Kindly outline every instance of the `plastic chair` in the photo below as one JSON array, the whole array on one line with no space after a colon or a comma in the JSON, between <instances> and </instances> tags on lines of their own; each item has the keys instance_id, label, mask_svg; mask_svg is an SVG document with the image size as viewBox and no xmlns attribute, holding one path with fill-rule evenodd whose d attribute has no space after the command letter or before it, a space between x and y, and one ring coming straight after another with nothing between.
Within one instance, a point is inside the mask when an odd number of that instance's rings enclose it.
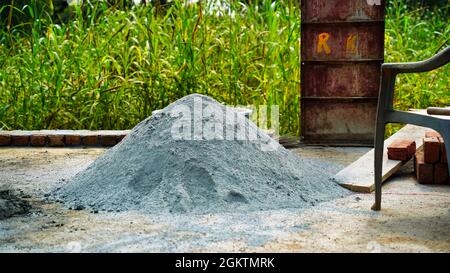
<instances>
[{"instance_id":1,"label":"plastic chair","mask_svg":"<svg viewBox=\"0 0 450 273\"><path fill-rule=\"evenodd\" d=\"M449 46L431 58L421 62L403 63L387 63L382 65L381 70L381 79L375 131L375 154L374 158L375 182L375 202L371 209L376 210L381 210L382 182L382 168L384 144L385 125L388 123L403 123L432 128L441 134L446 144L446 153L450 156L450 116L428 115L425 110L420 112L402 111L398 111L393 109L394 92L396 76L402 73L417 73L431 71L447 64L450 60L450 46ZM448 162L449 173L450 171L450 162Z\"/></svg>"}]
</instances>

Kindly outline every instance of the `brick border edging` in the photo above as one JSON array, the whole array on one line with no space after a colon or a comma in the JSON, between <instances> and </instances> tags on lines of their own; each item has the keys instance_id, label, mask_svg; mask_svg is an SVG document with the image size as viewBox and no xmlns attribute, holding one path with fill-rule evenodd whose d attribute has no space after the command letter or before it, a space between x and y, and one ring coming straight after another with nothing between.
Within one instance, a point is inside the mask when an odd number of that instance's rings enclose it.
<instances>
[{"instance_id":1,"label":"brick border edging","mask_svg":"<svg viewBox=\"0 0 450 273\"><path fill-rule=\"evenodd\" d=\"M128 130L117 131L107 130L94 131L82 130L49 130L27 131L14 130L14 131L0 131L0 146L29 147L74 147L78 146L85 147L110 147L115 145L121 141L130 131Z\"/></svg>"},{"instance_id":2,"label":"brick border edging","mask_svg":"<svg viewBox=\"0 0 450 273\"><path fill-rule=\"evenodd\" d=\"M30 131L24 130L11 130L13 131L0 130L0 147L111 147L121 142L123 138L127 136L131 130L99 130L95 131L85 130L34 130ZM290 137L283 137L275 136L272 130L264 130L267 134L283 146L288 149L297 147L299 143L298 139Z\"/></svg>"}]
</instances>

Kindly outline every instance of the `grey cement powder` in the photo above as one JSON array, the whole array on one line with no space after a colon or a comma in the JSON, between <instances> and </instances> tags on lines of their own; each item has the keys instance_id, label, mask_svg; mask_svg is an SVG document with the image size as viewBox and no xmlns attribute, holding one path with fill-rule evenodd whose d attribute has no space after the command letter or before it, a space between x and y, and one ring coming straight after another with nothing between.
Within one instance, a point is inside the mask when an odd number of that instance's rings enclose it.
<instances>
[{"instance_id":1,"label":"grey cement powder","mask_svg":"<svg viewBox=\"0 0 450 273\"><path fill-rule=\"evenodd\" d=\"M171 115L173 109L182 105L192 110L195 99L202 99L202 107L224 112L225 106L208 97L196 94L187 96L171 104L161 111L138 124L123 141L103 154L85 170L81 172L65 185L53 192L52 198L63 201L70 207L112 211L140 210L149 213L204 213L261 210L288 208L301 208L345 195L347 191L331 181L329 172L324 171L320 164L315 161L296 156L284 148L246 119L238 124L228 124L212 116L202 116L202 121L217 121L224 131L236 132L247 126L247 135L257 135L259 140L178 140L173 138L171 133L172 125L182 117ZM204 128L204 133L216 136L217 132ZM195 115L191 119L194 128L198 123L194 123ZM269 151L261 147L272 147ZM233 111L231 115L239 115Z\"/></svg>"}]
</instances>

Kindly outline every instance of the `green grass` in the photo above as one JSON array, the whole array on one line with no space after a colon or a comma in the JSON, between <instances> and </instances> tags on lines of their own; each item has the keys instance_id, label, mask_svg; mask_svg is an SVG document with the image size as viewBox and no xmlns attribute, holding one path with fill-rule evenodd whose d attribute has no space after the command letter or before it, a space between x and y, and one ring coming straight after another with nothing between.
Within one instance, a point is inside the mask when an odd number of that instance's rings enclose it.
<instances>
[{"instance_id":1,"label":"green grass","mask_svg":"<svg viewBox=\"0 0 450 273\"><path fill-rule=\"evenodd\" d=\"M233 5L235 16L225 15L218 17L207 13L205 5L185 7L177 4L162 14L149 7L137 7L127 11L108 9L102 5L93 6L85 15L78 9L75 20L63 25L52 24L46 13L33 13L34 21L29 29L18 27L0 30L0 129L52 129L59 128L82 129L129 129L151 114L152 110L162 108L177 99L194 92L206 94L226 103L236 105L280 105L280 130L282 134L299 134L300 52L300 10L290 1L278 1L272 5L267 1L257 9L252 6ZM449 8L412 11L403 7L400 1L390 1L386 26L386 61L410 61L428 58L448 43L450 28L447 15ZM450 104L449 67L420 76L410 75L401 77L395 106L402 109Z\"/></svg>"}]
</instances>

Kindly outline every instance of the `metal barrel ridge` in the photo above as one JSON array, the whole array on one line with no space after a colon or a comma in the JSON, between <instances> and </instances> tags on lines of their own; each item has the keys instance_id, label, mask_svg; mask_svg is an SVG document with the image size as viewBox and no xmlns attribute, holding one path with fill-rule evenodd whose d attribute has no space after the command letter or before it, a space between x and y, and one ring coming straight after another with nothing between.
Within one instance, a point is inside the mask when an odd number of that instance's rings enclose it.
<instances>
[{"instance_id":1,"label":"metal barrel ridge","mask_svg":"<svg viewBox=\"0 0 450 273\"><path fill-rule=\"evenodd\" d=\"M380 77L380 68L384 58L385 0L302 0L301 7L301 141L307 144L373 146L375 121Z\"/></svg>"}]
</instances>

